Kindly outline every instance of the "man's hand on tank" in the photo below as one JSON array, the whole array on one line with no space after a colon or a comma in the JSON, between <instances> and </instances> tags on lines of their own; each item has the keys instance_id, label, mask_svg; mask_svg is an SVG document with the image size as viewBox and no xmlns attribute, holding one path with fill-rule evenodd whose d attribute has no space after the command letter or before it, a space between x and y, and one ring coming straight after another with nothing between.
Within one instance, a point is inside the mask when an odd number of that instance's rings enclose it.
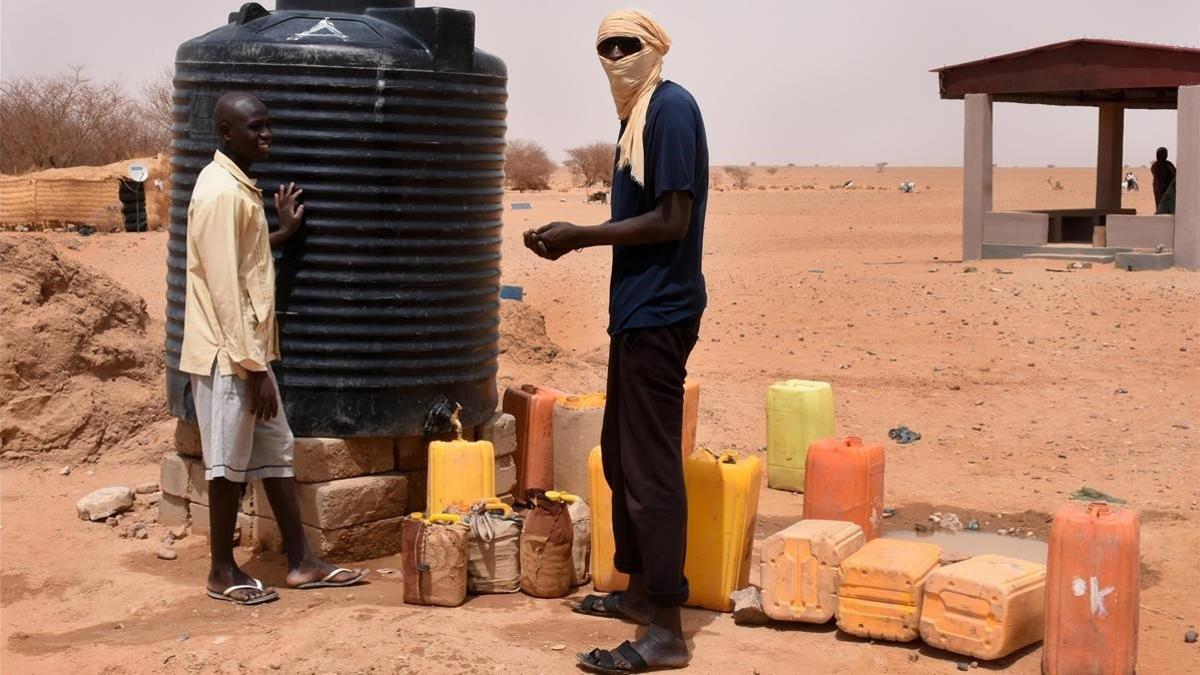
<instances>
[{"instance_id":1,"label":"man's hand on tank","mask_svg":"<svg viewBox=\"0 0 1200 675\"><path fill-rule=\"evenodd\" d=\"M301 224L305 207L300 201L303 191L293 183L281 185L275 196L275 203L279 224L279 229L289 235L294 234Z\"/></svg>"},{"instance_id":2,"label":"man's hand on tank","mask_svg":"<svg viewBox=\"0 0 1200 675\"><path fill-rule=\"evenodd\" d=\"M265 371L250 371L247 383L250 395L251 409L256 418L265 421L273 419L278 413L278 401L272 380Z\"/></svg>"}]
</instances>

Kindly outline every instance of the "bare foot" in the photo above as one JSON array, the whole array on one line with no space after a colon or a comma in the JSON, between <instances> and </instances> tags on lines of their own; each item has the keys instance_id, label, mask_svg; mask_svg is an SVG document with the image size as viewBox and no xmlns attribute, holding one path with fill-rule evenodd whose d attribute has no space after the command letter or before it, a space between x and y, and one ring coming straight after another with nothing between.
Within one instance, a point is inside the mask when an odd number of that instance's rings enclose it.
<instances>
[{"instance_id":1,"label":"bare foot","mask_svg":"<svg viewBox=\"0 0 1200 675\"><path fill-rule=\"evenodd\" d=\"M286 585L291 588L298 588L307 584L323 583L329 586L348 586L362 580L369 571L365 569L344 569L334 574L339 568L320 559L314 558L289 571L286 578Z\"/></svg>"},{"instance_id":2,"label":"bare foot","mask_svg":"<svg viewBox=\"0 0 1200 675\"><path fill-rule=\"evenodd\" d=\"M225 589L235 586L251 586L262 585L259 581L248 575L236 566L222 570L212 569L207 582L207 589L213 593L224 594ZM260 589L252 588L242 588L231 592L227 597L238 603L249 602L272 594L277 591L269 587L264 587Z\"/></svg>"}]
</instances>

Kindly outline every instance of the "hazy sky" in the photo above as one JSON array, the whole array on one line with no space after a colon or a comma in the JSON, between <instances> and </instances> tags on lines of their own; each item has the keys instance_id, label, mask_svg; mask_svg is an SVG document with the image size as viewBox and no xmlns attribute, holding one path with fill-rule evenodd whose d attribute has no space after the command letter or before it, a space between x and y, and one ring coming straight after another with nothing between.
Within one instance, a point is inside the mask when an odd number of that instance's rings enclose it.
<instances>
[{"instance_id":1,"label":"hazy sky","mask_svg":"<svg viewBox=\"0 0 1200 675\"><path fill-rule=\"evenodd\" d=\"M1200 0L855 0L743 0L736 2L689 0L640 0L665 26L675 43L665 62L665 75L692 90L703 109L714 163L874 164L953 165L961 163L961 101L940 101L933 68L1076 37L1099 37L1200 47ZM510 75L510 138L533 138L559 157L563 148L596 140L615 140L617 127L613 105L593 48L595 29L605 12L630 3L574 0L447 0L446 4L477 12L477 45L506 59ZM123 78L131 89L172 62L177 44L221 25L238 0L0 0L0 70L4 77L52 71L83 63L96 78ZM1095 158L1096 110L1002 104L996 106L996 161L1002 165L1093 165ZM1175 111L1128 111L1126 119L1126 163L1148 164L1157 145L1175 146Z\"/></svg>"}]
</instances>

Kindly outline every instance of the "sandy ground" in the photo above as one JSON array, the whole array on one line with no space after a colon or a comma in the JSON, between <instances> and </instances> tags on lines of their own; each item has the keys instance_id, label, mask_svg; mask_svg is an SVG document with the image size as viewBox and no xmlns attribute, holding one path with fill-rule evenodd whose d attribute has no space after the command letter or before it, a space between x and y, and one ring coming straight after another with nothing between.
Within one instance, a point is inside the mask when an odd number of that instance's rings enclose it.
<instances>
[{"instance_id":1,"label":"sandy ground","mask_svg":"<svg viewBox=\"0 0 1200 675\"><path fill-rule=\"evenodd\" d=\"M989 517L985 530L1017 525L1045 537L1045 517L1084 484L1127 499L1143 513L1140 673L1200 672L1200 649L1183 641L1184 632L1199 621L1200 480L1197 475L1200 421L1200 275L1178 271L1130 274L1105 266L1067 272L1060 261L1006 261L960 262L961 173L956 169L780 168L773 174L759 167L750 190L714 191L710 200L704 263L712 300L690 371L703 384L700 442L758 454L765 441L764 396L771 381L791 377L828 380L836 391L840 432L886 442L887 429L902 423L925 434L914 446L888 445L887 502L899 510L895 526L910 527L934 509ZM208 557L202 538L180 541L178 561L157 560L152 542L121 539L109 528L76 520L72 503L91 488L157 478L157 465L141 456L114 456L60 477L57 464L6 466L3 471L1 604L4 672L411 672L415 673L572 672L575 652L632 637L630 626L571 615L564 603L517 596L475 598L458 610L405 607L397 575L375 572L370 585L336 591L288 591L273 605L248 610L211 602L199 593ZM601 223L607 208L583 203L583 190L554 190L508 197L533 203L532 211L506 211L504 282L525 286L526 301L546 313L549 334L569 353L567 372L528 371L561 386L596 386L606 314L607 252L589 251L547 264L521 249L520 232L550 220ZM690 609L684 619L695 646L695 673L953 673L960 658L922 646L873 643L848 637L827 626L736 627L728 616ZM53 235L69 256L107 271L146 299L159 326L164 303L164 234L93 236ZM996 208L1088 206L1094 179L1089 169L1000 169L996 173ZM759 538L799 519L803 497L763 489ZM980 668L1016 673L1039 672L1039 646ZM281 561L267 556L248 565L271 583L282 583ZM1125 198L1142 213L1150 211L1149 171L1137 169L1144 189ZM903 179L917 182L918 194L900 194L895 187ZM400 568L398 558L368 562L374 570ZM859 189L831 190L851 178Z\"/></svg>"}]
</instances>

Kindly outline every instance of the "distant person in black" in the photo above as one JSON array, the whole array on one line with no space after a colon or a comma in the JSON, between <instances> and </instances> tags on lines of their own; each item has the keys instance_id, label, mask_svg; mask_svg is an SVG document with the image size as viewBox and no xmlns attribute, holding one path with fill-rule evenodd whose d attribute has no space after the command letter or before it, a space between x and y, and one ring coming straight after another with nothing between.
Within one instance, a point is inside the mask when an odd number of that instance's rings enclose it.
<instances>
[{"instance_id":1,"label":"distant person in black","mask_svg":"<svg viewBox=\"0 0 1200 675\"><path fill-rule=\"evenodd\" d=\"M610 83L621 126L612 186L610 220L589 228L559 221L525 233L525 244L543 258L554 260L583 247L612 246L607 399L601 443L605 477L611 488L616 569L631 576L628 592L588 596L574 607L578 613L633 621L649 627L643 637L610 650L596 649L578 656L581 667L594 672L622 673L685 667L691 660L681 624L681 607L690 594L684 573L687 503L681 457L683 390L687 361L696 343L707 296L701 264L709 175L705 128L696 100L680 85L661 79L662 58L670 48L670 39L654 19L639 10L623 10L609 15L600 26L596 47Z\"/></svg>"},{"instance_id":2,"label":"distant person in black","mask_svg":"<svg viewBox=\"0 0 1200 675\"><path fill-rule=\"evenodd\" d=\"M1176 166L1168 160L1168 150L1164 147L1157 148L1156 160L1151 167L1153 179L1153 190L1156 208L1156 212L1163 213L1163 200L1176 178ZM1172 205L1170 212L1174 210Z\"/></svg>"}]
</instances>

